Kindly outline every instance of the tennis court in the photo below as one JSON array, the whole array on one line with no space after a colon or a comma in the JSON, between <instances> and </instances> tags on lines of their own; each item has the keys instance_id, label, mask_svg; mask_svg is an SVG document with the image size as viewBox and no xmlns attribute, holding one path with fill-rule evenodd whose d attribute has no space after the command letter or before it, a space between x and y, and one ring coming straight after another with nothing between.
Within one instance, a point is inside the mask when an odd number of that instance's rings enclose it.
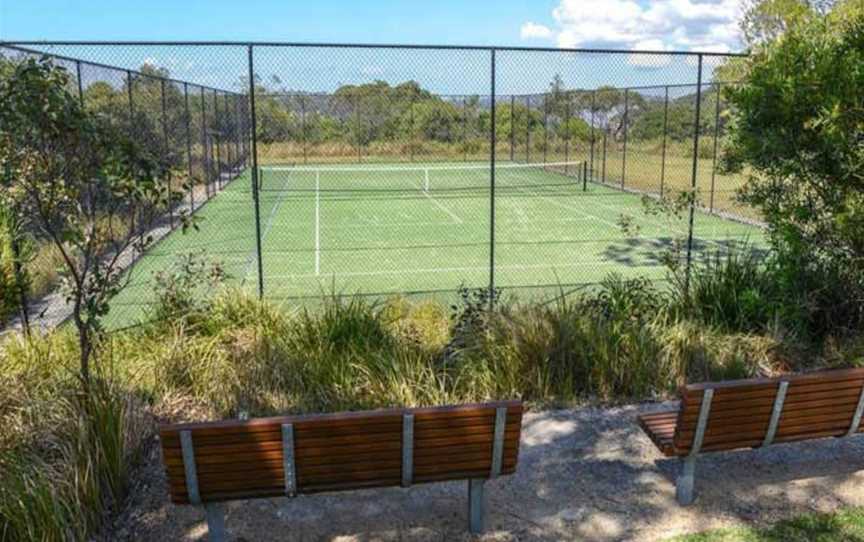
<instances>
[{"instance_id":1,"label":"tennis court","mask_svg":"<svg viewBox=\"0 0 864 542\"><path fill-rule=\"evenodd\" d=\"M436 163L431 164L269 165L260 168L261 269L267 298L286 305L332 293L384 296L392 293L451 295L461 286L488 287L492 265L494 284L523 297L553 290L596 283L610 272L661 280L666 274L660 258L675 238L686 238L686 217L677 222L643 213L642 195L586 180L583 162L534 164L502 163L495 168L494 229L489 163ZM173 232L150 250L134 268L131 284L112 304L112 321L128 323L142 316L141 299L152 299L152 274L166 268L182 254L197 252L223 264L232 282L254 292L259 287L255 216L250 171L246 171L199 211L199 231ZM694 225L695 257L737 243L760 243L761 231L755 226L697 210ZM629 216L638 227L638 236L626 236L620 225L621 216Z\"/></svg>"}]
</instances>

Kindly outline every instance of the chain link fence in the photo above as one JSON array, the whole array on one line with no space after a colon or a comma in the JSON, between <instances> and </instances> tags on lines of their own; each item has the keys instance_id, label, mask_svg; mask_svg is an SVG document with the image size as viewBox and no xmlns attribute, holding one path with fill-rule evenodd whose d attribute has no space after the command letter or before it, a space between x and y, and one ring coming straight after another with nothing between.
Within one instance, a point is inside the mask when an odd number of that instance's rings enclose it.
<instances>
[{"instance_id":1,"label":"chain link fence","mask_svg":"<svg viewBox=\"0 0 864 542\"><path fill-rule=\"evenodd\" d=\"M722 90L733 85L743 59L737 55L512 48L277 44L39 43L0 45L0 57L7 60L44 53L68 71L86 108L111 118L166 161L178 186L187 186L183 201L165 209L160 241L136 263L132 283L112 304L112 319L125 324L141 317L152 298L152 276L183 254L197 251L224 266L232 281L277 302L298 303L328 295L453 295L460 288L500 288L523 297L543 296L595 284L611 273L664 281L669 253L689 267L698 259L729 247L765 245L758 215L735 199L744 177L724 174L718 164L729 112ZM645 200L671 199L694 192L693 204L678 214L645 213ZM179 204L202 218L198 232L173 232Z\"/></svg>"}]
</instances>

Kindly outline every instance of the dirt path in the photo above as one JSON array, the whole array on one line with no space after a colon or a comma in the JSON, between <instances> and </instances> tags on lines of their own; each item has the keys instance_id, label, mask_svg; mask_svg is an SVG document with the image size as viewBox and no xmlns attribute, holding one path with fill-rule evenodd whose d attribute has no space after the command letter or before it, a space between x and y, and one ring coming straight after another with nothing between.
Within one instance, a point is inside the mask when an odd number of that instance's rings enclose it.
<instances>
[{"instance_id":1,"label":"dirt path","mask_svg":"<svg viewBox=\"0 0 864 542\"><path fill-rule=\"evenodd\" d=\"M864 505L864 446L862 437L777 446L760 451L713 454L699 459L696 482L697 500L690 508L680 508L674 500L674 479L679 463L663 458L636 425L635 414L664 407L656 404L605 409L593 408L527 413L524 422L518 474L487 483L487 533L480 540L496 541L525 540L648 541L746 522L760 524L813 511L828 511L844 505ZM471 540L466 531L466 486L465 482L399 488L237 502L226 506L229 541L311 540L368 541L379 540ZM137 482L136 497L108 535L113 540L205 540L203 509L170 505L156 448L144 473Z\"/></svg>"}]
</instances>

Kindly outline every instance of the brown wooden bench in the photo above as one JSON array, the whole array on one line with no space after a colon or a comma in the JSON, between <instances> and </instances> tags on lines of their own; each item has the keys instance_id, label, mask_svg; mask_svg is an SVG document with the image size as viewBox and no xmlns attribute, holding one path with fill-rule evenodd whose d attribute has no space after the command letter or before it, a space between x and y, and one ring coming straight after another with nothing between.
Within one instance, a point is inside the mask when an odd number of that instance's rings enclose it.
<instances>
[{"instance_id":1,"label":"brown wooden bench","mask_svg":"<svg viewBox=\"0 0 864 542\"><path fill-rule=\"evenodd\" d=\"M473 533L483 530L483 487L486 479L514 473L517 465L523 408L520 400L479 404L428 408L387 410L166 425L160 427L162 449L172 503L204 505L211 540L224 540L224 518L219 502L226 501L391 486L407 487L413 484L454 480L468 480L469 528Z\"/></svg>"},{"instance_id":2,"label":"brown wooden bench","mask_svg":"<svg viewBox=\"0 0 864 542\"><path fill-rule=\"evenodd\" d=\"M646 414L639 417L639 424L662 453L669 457L680 457L684 459L682 470L675 484L678 502L685 506L693 501L696 456L701 453L762 447L774 444L822 438L851 436L861 431L861 417L864 410L864 368L858 369L828 370L768 379L754 379L689 385L682 388L680 405L677 410Z\"/></svg>"}]
</instances>

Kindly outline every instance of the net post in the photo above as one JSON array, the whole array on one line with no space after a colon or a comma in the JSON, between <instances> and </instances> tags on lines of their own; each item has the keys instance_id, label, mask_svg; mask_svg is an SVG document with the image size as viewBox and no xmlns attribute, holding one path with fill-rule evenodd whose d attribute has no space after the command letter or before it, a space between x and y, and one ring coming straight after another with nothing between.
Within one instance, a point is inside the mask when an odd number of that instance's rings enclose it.
<instances>
[{"instance_id":1,"label":"net post","mask_svg":"<svg viewBox=\"0 0 864 542\"><path fill-rule=\"evenodd\" d=\"M698 62L696 102L694 125L693 152L691 186L688 233L686 255L685 278L685 295L689 295L689 287L691 271L695 213L695 192L697 185L698 161L699 131L701 116L702 80L703 74L703 53L698 53Z\"/></svg>"},{"instance_id":2,"label":"net post","mask_svg":"<svg viewBox=\"0 0 864 542\"><path fill-rule=\"evenodd\" d=\"M621 183L621 187L625 188L626 170L627 140L628 131L629 101L629 88L624 88L624 95L625 107L623 119L623 141L622 164Z\"/></svg>"},{"instance_id":3,"label":"net post","mask_svg":"<svg viewBox=\"0 0 864 542\"><path fill-rule=\"evenodd\" d=\"M587 191L588 166L588 160L584 161L583 162L582 174L583 188L583 192Z\"/></svg>"},{"instance_id":4,"label":"net post","mask_svg":"<svg viewBox=\"0 0 864 542\"><path fill-rule=\"evenodd\" d=\"M262 248L258 175L257 148L257 125L255 95L254 63L253 54L254 46L250 44L248 47L248 63L249 97L252 149L252 184L255 219L256 251L258 270L258 291L259 299L263 297L264 290Z\"/></svg>"},{"instance_id":5,"label":"net post","mask_svg":"<svg viewBox=\"0 0 864 542\"><path fill-rule=\"evenodd\" d=\"M496 49L491 47L491 88L490 121L490 236L490 254L489 277L489 306L490 312L494 307L495 271L495 189L496 173L495 169L496 165Z\"/></svg>"}]
</instances>

